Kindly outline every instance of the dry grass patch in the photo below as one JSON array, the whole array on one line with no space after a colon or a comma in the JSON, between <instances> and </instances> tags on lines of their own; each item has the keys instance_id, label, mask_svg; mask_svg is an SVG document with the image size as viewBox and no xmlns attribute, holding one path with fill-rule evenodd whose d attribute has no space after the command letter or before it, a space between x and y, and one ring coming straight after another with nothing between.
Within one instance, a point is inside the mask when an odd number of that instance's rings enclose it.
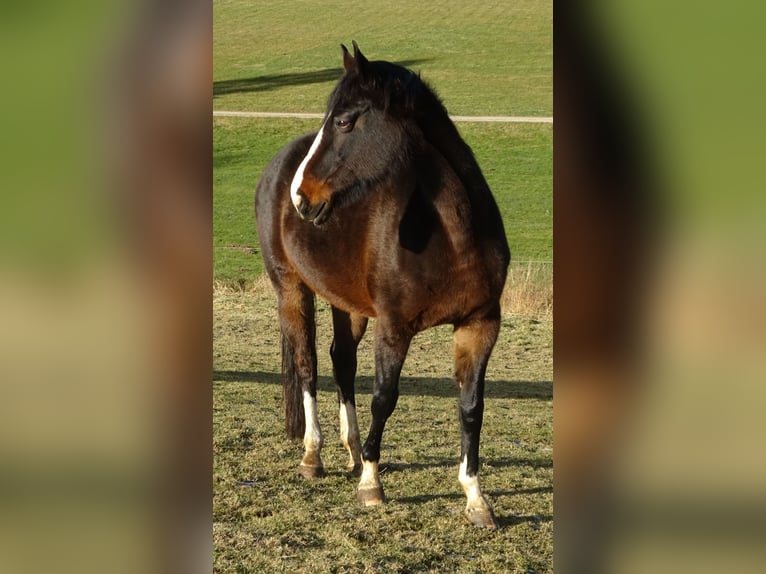
<instances>
[{"instance_id":1,"label":"dry grass patch","mask_svg":"<svg viewBox=\"0 0 766 574\"><path fill-rule=\"evenodd\" d=\"M512 263L508 271L508 276L502 297L501 304L504 315L530 318L540 320L552 320L553 314L553 281L552 262L527 261L529 262Z\"/></svg>"}]
</instances>

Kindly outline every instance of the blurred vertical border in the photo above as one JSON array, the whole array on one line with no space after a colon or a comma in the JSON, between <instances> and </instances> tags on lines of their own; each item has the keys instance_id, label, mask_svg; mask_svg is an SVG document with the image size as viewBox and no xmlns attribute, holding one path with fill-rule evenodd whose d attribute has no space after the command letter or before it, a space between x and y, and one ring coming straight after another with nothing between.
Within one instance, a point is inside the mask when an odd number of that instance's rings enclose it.
<instances>
[{"instance_id":1,"label":"blurred vertical border","mask_svg":"<svg viewBox=\"0 0 766 574\"><path fill-rule=\"evenodd\" d=\"M13 0L0 7L0 56L3 72L0 129L0 572L191 572L211 570L211 197L212 7L209 1L75 1L26 3ZM761 439L764 432L764 278L763 61L763 8L756 2L554 2L555 439L556 569L560 572L763 572L766 468Z\"/></svg>"},{"instance_id":2,"label":"blurred vertical border","mask_svg":"<svg viewBox=\"0 0 766 574\"><path fill-rule=\"evenodd\" d=\"M554 321L555 565L557 572L762 572L766 566L766 460L763 456L766 310L762 253L764 242L763 112L762 9L752 2L560 2L554 2L554 278L556 305Z\"/></svg>"},{"instance_id":3,"label":"blurred vertical border","mask_svg":"<svg viewBox=\"0 0 766 574\"><path fill-rule=\"evenodd\" d=\"M23 2L13 0L0 6L0 58L3 74L0 104L0 318L0 572L208 572L212 570L211 499L211 349L212 5L210 1L94 0Z\"/></svg>"}]
</instances>

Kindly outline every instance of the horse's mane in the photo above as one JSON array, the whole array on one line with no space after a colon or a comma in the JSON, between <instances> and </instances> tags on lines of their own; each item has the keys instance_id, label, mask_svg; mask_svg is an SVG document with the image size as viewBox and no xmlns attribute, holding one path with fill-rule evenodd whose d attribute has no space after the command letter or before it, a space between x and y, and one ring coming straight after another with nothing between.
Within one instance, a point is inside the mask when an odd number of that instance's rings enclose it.
<instances>
[{"instance_id":1,"label":"horse's mane","mask_svg":"<svg viewBox=\"0 0 766 574\"><path fill-rule=\"evenodd\" d=\"M464 141L435 90L417 74L406 68L387 62L377 61L366 63L364 80L355 84L364 90L364 96L372 100L373 105L391 114L414 118L427 142L439 152L453 169L467 191L473 214L474 222L478 224L479 232L494 237L505 237L505 231L492 194L469 145Z\"/></svg>"},{"instance_id":2,"label":"horse's mane","mask_svg":"<svg viewBox=\"0 0 766 574\"><path fill-rule=\"evenodd\" d=\"M467 190L473 213L473 218L479 233L498 238L506 236L494 199L470 147L466 144L434 89L417 74L404 67L384 61L365 62L363 76L355 71L344 76L330 96L330 110L349 101L369 100L373 106L395 116L414 119L427 142L438 151L452 168Z\"/></svg>"},{"instance_id":3,"label":"horse's mane","mask_svg":"<svg viewBox=\"0 0 766 574\"><path fill-rule=\"evenodd\" d=\"M366 62L362 73L351 71L344 76L329 97L328 109L337 109L362 100L369 100L373 106L395 116L412 118L416 121L426 140L437 149L452 167L472 195L489 193L488 187L469 146L464 142L441 100L433 89L419 75L404 67L384 61Z\"/></svg>"}]
</instances>

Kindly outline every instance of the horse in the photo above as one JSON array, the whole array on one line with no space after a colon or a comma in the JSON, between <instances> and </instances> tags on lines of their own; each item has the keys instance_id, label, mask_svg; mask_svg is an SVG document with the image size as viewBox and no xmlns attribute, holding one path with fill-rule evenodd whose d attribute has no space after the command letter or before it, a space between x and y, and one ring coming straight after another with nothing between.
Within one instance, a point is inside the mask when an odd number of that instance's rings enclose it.
<instances>
[{"instance_id":1,"label":"horse","mask_svg":"<svg viewBox=\"0 0 766 574\"><path fill-rule=\"evenodd\" d=\"M415 72L387 61L368 61L353 40L353 55L341 44L344 72L330 96L320 129L288 143L269 163L257 184L255 198L256 224L265 267L276 294L281 337L283 398L287 436L303 440L304 451L298 472L310 480L325 475L320 453L323 443L316 402L317 366L315 319L315 294L331 305L333 334L330 352L339 403L340 439L349 454L348 470L359 477L357 500L367 507L386 501L378 470L383 429L397 402L400 373L414 334L441 324L453 325L454 370L459 392L461 451L458 478L467 500L465 515L473 525L493 529L499 525L478 481L480 432L483 422L485 373L500 327L500 299L511 257L499 209L469 146L464 142L438 96ZM354 391L358 345L373 317L375 370L369 433L361 444Z\"/></svg>"}]
</instances>

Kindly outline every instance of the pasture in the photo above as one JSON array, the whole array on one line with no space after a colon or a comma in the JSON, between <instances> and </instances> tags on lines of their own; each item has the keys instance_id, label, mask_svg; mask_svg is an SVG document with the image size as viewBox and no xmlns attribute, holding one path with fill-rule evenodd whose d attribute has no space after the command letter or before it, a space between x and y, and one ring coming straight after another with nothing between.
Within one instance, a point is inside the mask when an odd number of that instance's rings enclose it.
<instances>
[{"instance_id":1,"label":"pasture","mask_svg":"<svg viewBox=\"0 0 766 574\"><path fill-rule=\"evenodd\" d=\"M389 502L381 507L361 508L354 495L358 479L344 474L348 454L340 444L337 401L328 352L331 333L330 307L318 301L317 317L319 368L318 410L326 440L322 454L328 476L310 483L297 474L303 444L285 437L281 409L279 332L271 287L262 279L245 291L219 285L214 294L214 535L216 572L347 572L451 572L540 573L552 571L552 322L516 316L505 316L487 374L483 433L481 483L495 510L501 528L493 533L475 528L462 517L466 499L457 481L460 435L457 412L457 390L452 375L451 326L420 333L413 342L402 373L399 403L386 427L381 452L381 476ZM371 332L360 344L357 384L357 406L363 434L369 424L373 370Z\"/></svg>"},{"instance_id":2,"label":"pasture","mask_svg":"<svg viewBox=\"0 0 766 574\"><path fill-rule=\"evenodd\" d=\"M253 191L259 175L273 154L292 138L318 128L318 120L214 118L214 530L215 572L552 572L552 343L550 265L552 254L552 126L548 124L458 124L461 133L474 151L501 209L513 258L521 264L512 264L500 336L489 365L481 452L483 489L493 504L502 529L492 533L472 528L462 517L464 497L457 480L460 430L457 419L457 393L452 376L451 327L422 332L414 341L402 373L401 396L383 437L381 468L389 504L379 508L360 508L353 494L358 479L344 475L345 452L338 442L337 404L328 351L331 334L329 307L318 301L319 413L326 440L323 452L328 477L309 483L296 473L303 445L285 438L281 413L279 334L273 293L264 277L253 217ZM414 4L398 0L354 6L334 1L305 0L296 2L214 0L214 108L219 110L323 112L326 98L341 73L340 44L356 39L370 59L386 59L410 66L434 86L452 114L551 115L551 6L540 2L495 3L479 6L456 2ZM371 329L360 346L357 397L360 427L364 436L368 424L373 370Z\"/></svg>"}]
</instances>

